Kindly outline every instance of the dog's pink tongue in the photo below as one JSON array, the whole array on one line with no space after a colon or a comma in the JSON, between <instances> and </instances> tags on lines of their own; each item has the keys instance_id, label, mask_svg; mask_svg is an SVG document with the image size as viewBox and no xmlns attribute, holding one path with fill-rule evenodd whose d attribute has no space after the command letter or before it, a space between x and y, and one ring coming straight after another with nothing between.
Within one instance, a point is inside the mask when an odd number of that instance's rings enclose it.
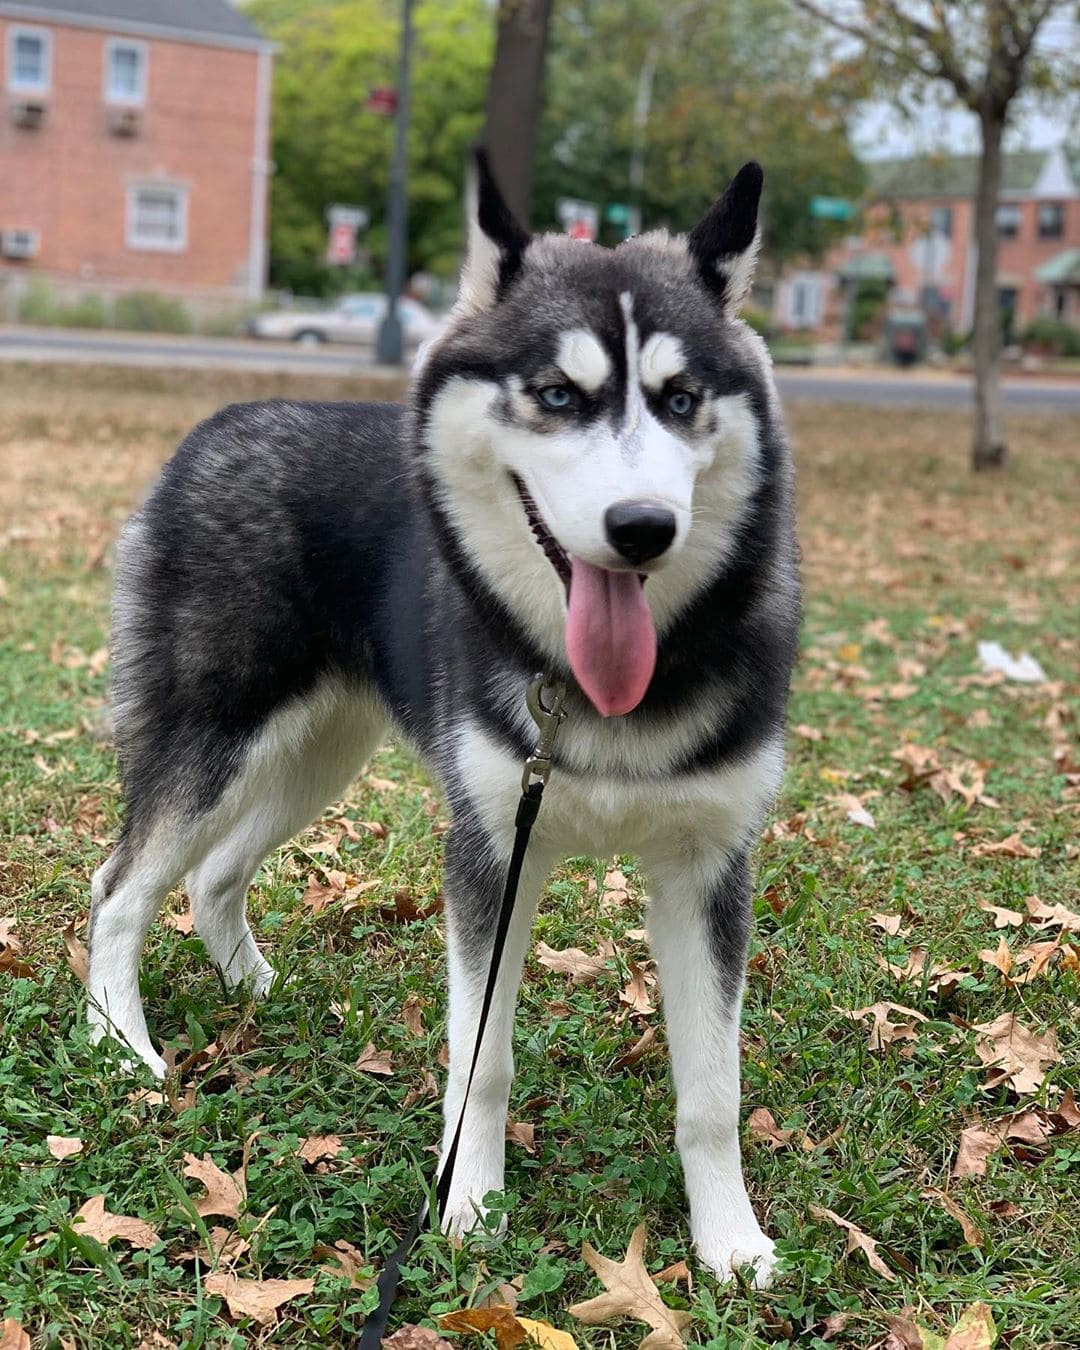
<instances>
[{"instance_id":1,"label":"dog's pink tongue","mask_svg":"<svg viewBox=\"0 0 1080 1350\"><path fill-rule=\"evenodd\" d=\"M642 581L634 572L613 572L591 565L575 557L573 561L565 642L571 667L580 686L602 716L615 716L631 712L643 699L656 666L657 640Z\"/></svg>"}]
</instances>

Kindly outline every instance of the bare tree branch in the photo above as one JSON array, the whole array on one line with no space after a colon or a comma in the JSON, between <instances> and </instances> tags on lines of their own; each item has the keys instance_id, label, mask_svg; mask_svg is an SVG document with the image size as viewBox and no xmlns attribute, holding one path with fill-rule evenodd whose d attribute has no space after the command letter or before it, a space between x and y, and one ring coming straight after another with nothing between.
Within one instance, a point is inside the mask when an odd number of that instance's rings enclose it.
<instances>
[{"instance_id":1,"label":"bare tree branch","mask_svg":"<svg viewBox=\"0 0 1080 1350\"><path fill-rule=\"evenodd\" d=\"M923 65L912 52L890 44L876 32L853 23L844 21L826 11L811 0L793 0L796 6L833 29L858 39L866 48L892 60L901 68L927 79L937 79L939 72Z\"/></svg>"}]
</instances>

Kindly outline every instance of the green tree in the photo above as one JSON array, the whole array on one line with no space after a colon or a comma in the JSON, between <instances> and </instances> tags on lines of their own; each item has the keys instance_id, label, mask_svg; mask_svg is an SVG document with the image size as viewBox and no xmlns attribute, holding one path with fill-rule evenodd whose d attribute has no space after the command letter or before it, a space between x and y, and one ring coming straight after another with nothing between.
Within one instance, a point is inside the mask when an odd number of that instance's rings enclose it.
<instances>
[{"instance_id":1,"label":"green tree","mask_svg":"<svg viewBox=\"0 0 1080 1350\"><path fill-rule=\"evenodd\" d=\"M1070 29L1078 11L1074 0L878 0L794 1L801 11L830 25L858 48L842 62L864 88L871 71L875 97L890 89L899 102L940 89L977 117L981 143L974 230L977 253L973 337L976 383L972 461L975 470L1003 466L1007 449L999 370L1002 329L997 293L997 208L1002 178L1002 150L1005 133L1023 92L1053 97L1080 87L1080 68L1074 43L1061 48L1038 40L1055 16L1067 22Z\"/></svg>"},{"instance_id":2,"label":"green tree","mask_svg":"<svg viewBox=\"0 0 1080 1350\"><path fill-rule=\"evenodd\" d=\"M386 0L253 0L249 14L281 48L275 63L273 156L278 168L271 187L271 280L304 291L324 292L347 278L322 266L326 237L325 208L334 201L362 204L372 215L364 242L378 271L385 254L385 205L393 120L364 108L370 90L396 83L399 27L397 7ZM414 91L409 141L410 270L423 269L447 277L454 273L462 246L461 181L467 150L480 131L494 40L493 14L486 0L422 0L415 9Z\"/></svg>"},{"instance_id":3,"label":"green tree","mask_svg":"<svg viewBox=\"0 0 1080 1350\"><path fill-rule=\"evenodd\" d=\"M864 178L846 139L849 101L826 82L824 60L815 76L813 54L822 50L820 24L811 20L794 20L787 0L585 0L556 6L534 210L538 226L551 223L557 196L576 196L602 203L620 201L640 208L644 224L688 228L740 164L753 157L765 165L764 249L775 264L797 255L818 255L835 236L836 229L809 218L809 199L814 194L858 195Z\"/></svg>"}]
</instances>

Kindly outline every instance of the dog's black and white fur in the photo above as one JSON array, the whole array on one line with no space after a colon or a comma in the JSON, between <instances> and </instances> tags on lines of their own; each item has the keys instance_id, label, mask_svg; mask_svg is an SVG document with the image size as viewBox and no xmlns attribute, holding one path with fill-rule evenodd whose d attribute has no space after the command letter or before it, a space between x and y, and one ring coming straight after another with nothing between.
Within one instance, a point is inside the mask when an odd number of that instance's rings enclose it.
<instances>
[{"instance_id":1,"label":"dog's black and white fur","mask_svg":"<svg viewBox=\"0 0 1080 1350\"><path fill-rule=\"evenodd\" d=\"M568 714L529 855L465 1127L445 1224L458 1233L476 1224L482 1196L502 1188L513 1010L535 900L551 868L562 856L636 851L650 880L649 937L659 967L677 1095L677 1134L699 1257L722 1277L746 1261L766 1280L773 1256L744 1191L738 1144L738 1028L750 910L749 850L780 780L787 695L799 614L790 463L766 348L736 314L752 274L761 170L748 164L688 237L649 232L608 250L556 236L530 238L508 214L481 156L461 293L449 327L418 365L408 406L277 401L228 407L188 435L118 545L113 645L115 725L128 809L120 844L93 879L89 1015L96 1035L115 1034L160 1075L166 1067L148 1037L137 976L145 935L169 889L184 877L199 932L227 979L265 993L273 974L246 924L245 894L262 860L342 793L391 725L417 747L440 782L454 819L445 855L450 991L447 1121L454 1122L463 1091L525 758L534 736L523 693L538 670L568 682ZM585 613L585 658L617 692L585 695L567 648L570 569L625 597L655 630L655 671L636 647L628 659L644 692L610 669L621 635L593 631L619 611L601 598ZM629 536L613 542L610 507L629 503Z\"/></svg>"}]
</instances>

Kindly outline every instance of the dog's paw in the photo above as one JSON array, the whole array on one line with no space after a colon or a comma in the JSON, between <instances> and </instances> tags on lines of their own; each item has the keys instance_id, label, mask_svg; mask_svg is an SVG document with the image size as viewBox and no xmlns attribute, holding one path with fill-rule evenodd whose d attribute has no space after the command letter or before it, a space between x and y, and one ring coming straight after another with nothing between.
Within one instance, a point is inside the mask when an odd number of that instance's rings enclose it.
<instances>
[{"instance_id":1,"label":"dog's paw","mask_svg":"<svg viewBox=\"0 0 1080 1350\"><path fill-rule=\"evenodd\" d=\"M442 1216L442 1231L449 1236L461 1238L471 1233L486 1234L490 1236L503 1237L508 1229L506 1213L496 1215L481 1204L482 1196L497 1188L492 1187L480 1192L466 1188L453 1187Z\"/></svg>"},{"instance_id":2,"label":"dog's paw","mask_svg":"<svg viewBox=\"0 0 1080 1350\"><path fill-rule=\"evenodd\" d=\"M751 1283L759 1289L770 1286L777 1259L773 1242L757 1226L742 1232L730 1233L707 1242L697 1241L698 1254L703 1263L723 1282L730 1281L743 1266L752 1267Z\"/></svg>"},{"instance_id":3,"label":"dog's paw","mask_svg":"<svg viewBox=\"0 0 1080 1350\"><path fill-rule=\"evenodd\" d=\"M148 1041L143 1045L131 1045L113 1028L112 1024L95 1016L91 1010L89 1036L91 1044L96 1045L107 1039L124 1052L113 1061L123 1075L137 1076L144 1065L158 1081L163 1081L169 1071L166 1062L153 1048Z\"/></svg>"}]
</instances>

